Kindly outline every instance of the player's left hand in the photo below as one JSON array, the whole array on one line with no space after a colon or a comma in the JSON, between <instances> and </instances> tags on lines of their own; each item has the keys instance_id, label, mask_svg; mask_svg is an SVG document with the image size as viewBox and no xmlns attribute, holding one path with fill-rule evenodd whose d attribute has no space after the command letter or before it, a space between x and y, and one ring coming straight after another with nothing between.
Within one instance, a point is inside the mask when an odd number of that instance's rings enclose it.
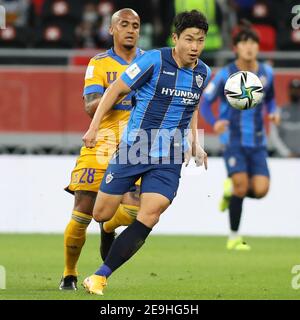
<instances>
[{"instance_id":1,"label":"player's left hand","mask_svg":"<svg viewBox=\"0 0 300 320\"><path fill-rule=\"evenodd\" d=\"M278 126L279 125L281 120L280 115L279 113L272 113L268 115L269 120L274 123L274 124Z\"/></svg>"},{"instance_id":2,"label":"player's left hand","mask_svg":"<svg viewBox=\"0 0 300 320\"><path fill-rule=\"evenodd\" d=\"M89 128L87 132L85 134L82 139L84 143L87 148L92 148L96 146L96 142L97 130L93 129L94 128Z\"/></svg>"}]
</instances>

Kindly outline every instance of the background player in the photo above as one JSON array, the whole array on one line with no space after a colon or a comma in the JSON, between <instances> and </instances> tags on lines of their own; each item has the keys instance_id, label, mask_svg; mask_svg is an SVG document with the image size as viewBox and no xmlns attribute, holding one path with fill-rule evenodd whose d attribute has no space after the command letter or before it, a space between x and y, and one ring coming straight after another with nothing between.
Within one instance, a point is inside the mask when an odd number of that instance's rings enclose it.
<instances>
[{"instance_id":1,"label":"background player","mask_svg":"<svg viewBox=\"0 0 300 320\"><path fill-rule=\"evenodd\" d=\"M120 96L127 94L133 90L137 90L136 97L137 102L128 122L127 134L123 135L122 141L115 157L111 162L102 181L93 212L93 217L98 221L104 221L110 218L118 206L124 193L141 177L141 206L136 220L115 239L107 257L98 271L93 275L84 280L84 285L89 293L101 294L106 284L107 277L131 257L142 246L152 229L157 223L161 214L165 211L175 197L179 183L183 155L182 144L180 147L180 163L175 162L172 155L178 145L172 138L167 139L168 145L156 146L155 142L161 131L180 132L180 136L190 125L192 120L193 127L197 123L198 107L200 97L210 75L210 69L198 58L204 48L205 38L208 28L206 18L199 12L195 10L190 12L184 12L176 16L174 21L175 29L173 36L175 47L149 51L134 62L112 86L107 90L98 107L89 129L83 138L86 146L91 147L95 146L97 129L108 111L112 108L113 104ZM143 146L140 151L148 160L147 165L140 162L136 164L129 161L120 164L123 155L130 157L130 152L139 144ZM197 143L195 156L199 164L207 161L206 154ZM157 135L153 138L151 130L156 130ZM171 161L167 163L160 163L165 158ZM146 151L142 150L146 144Z\"/></svg>"},{"instance_id":2,"label":"background player","mask_svg":"<svg viewBox=\"0 0 300 320\"><path fill-rule=\"evenodd\" d=\"M267 194L269 187L269 171L266 160L267 156L266 141L266 136L263 119L263 105L266 104L270 120L277 124L279 123L279 116L276 112L276 108L274 99L273 76L272 68L268 65L257 61L257 57L259 49L259 38L255 31L251 29L251 26L245 21L238 32L233 38L234 50L236 54L236 60L219 71L204 92L204 97L202 107L202 114L207 122L213 126L215 132L220 135L221 141L225 146L224 158L228 174L231 179L227 179L224 185L224 194L221 206L222 211L229 207L229 216L231 232L227 244L227 249L245 250L249 250L250 246L244 242L238 233L242 211L242 205L245 197L257 198L258 199L263 197ZM229 76L239 70L250 71L258 75L264 87L264 102L252 109L242 111L235 109L228 104L224 95L224 85ZM211 108L213 103L219 96L221 100L219 111L219 118L215 119Z\"/></svg>"},{"instance_id":3,"label":"background player","mask_svg":"<svg viewBox=\"0 0 300 320\"><path fill-rule=\"evenodd\" d=\"M92 218L92 213L99 186L103 177L110 158L119 143L121 133L128 120L132 106L131 102L132 94L128 94L117 102L101 123L98 134L99 141L95 147L90 149L83 146L76 163L76 168L72 171L71 184L65 189L74 194L75 200L72 218L66 228L64 235L64 243L65 265L63 277L59 289L64 290L77 290L77 262L86 238L86 230ZM140 20L138 14L130 9L123 9L113 14L110 31L113 37L114 47L107 51L92 58L86 70L84 93L85 110L92 118L103 94L109 85L119 77L133 59L141 55L141 50L136 47L140 28ZM132 192L125 194L122 200L122 204L117 208L116 213L112 219L101 226L101 254L103 260L106 256L114 237L114 229L121 225L129 225L136 216L139 204L139 189L136 193Z\"/></svg>"}]
</instances>

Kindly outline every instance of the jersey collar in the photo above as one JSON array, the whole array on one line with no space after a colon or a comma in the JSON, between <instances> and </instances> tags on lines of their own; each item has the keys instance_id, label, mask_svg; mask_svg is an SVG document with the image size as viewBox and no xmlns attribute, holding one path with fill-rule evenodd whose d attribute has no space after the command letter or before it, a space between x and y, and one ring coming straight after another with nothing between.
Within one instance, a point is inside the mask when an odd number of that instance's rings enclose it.
<instances>
[{"instance_id":1,"label":"jersey collar","mask_svg":"<svg viewBox=\"0 0 300 320\"><path fill-rule=\"evenodd\" d=\"M108 52L109 56L110 56L117 61L122 65L128 65L128 62L127 62L122 58L118 55L116 54L113 48L111 48ZM136 48L136 55L134 59L133 60L138 57L142 54L140 48Z\"/></svg>"}]
</instances>

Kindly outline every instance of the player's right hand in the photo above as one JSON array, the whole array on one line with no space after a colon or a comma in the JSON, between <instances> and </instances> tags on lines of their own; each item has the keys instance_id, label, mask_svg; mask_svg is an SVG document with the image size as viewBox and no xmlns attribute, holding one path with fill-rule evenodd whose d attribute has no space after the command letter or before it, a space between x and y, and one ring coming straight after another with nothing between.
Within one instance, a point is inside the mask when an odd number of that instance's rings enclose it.
<instances>
[{"instance_id":1,"label":"player's right hand","mask_svg":"<svg viewBox=\"0 0 300 320\"><path fill-rule=\"evenodd\" d=\"M198 144L197 144L195 148L195 162L197 167L200 166L204 165L206 171L208 167L208 156L207 154L202 147Z\"/></svg>"},{"instance_id":2,"label":"player's right hand","mask_svg":"<svg viewBox=\"0 0 300 320\"><path fill-rule=\"evenodd\" d=\"M229 121L227 120L217 120L215 123L213 128L215 133L219 135L223 133L228 130Z\"/></svg>"},{"instance_id":3,"label":"player's right hand","mask_svg":"<svg viewBox=\"0 0 300 320\"><path fill-rule=\"evenodd\" d=\"M85 134L82 139L84 143L87 148L92 148L96 146L96 144L97 130L93 129L94 128L89 128L87 132Z\"/></svg>"}]
</instances>

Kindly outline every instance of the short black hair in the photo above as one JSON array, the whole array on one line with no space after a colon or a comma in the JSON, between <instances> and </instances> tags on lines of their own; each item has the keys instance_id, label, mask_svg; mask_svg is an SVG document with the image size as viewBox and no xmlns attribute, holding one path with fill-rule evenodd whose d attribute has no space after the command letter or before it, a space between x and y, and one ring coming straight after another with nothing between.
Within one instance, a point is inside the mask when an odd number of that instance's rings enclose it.
<instances>
[{"instance_id":1,"label":"short black hair","mask_svg":"<svg viewBox=\"0 0 300 320\"><path fill-rule=\"evenodd\" d=\"M233 36L233 45L236 46L239 42L244 41L248 41L246 40L250 39L258 43L259 45L260 40L258 35L256 31L253 29L251 24L248 20L244 19L242 19L236 31Z\"/></svg>"},{"instance_id":2,"label":"short black hair","mask_svg":"<svg viewBox=\"0 0 300 320\"><path fill-rule=\"evenodd\" d=\"M208 25L207 20L204 14L197 10L192 10L190 11L185 11L180 13L175 16L173 24L174 24L175 30L174 32L179 36L185 29L190 28L198 28L203 30L206 34L208 30Z\"/></svg>"}]
</instances>

